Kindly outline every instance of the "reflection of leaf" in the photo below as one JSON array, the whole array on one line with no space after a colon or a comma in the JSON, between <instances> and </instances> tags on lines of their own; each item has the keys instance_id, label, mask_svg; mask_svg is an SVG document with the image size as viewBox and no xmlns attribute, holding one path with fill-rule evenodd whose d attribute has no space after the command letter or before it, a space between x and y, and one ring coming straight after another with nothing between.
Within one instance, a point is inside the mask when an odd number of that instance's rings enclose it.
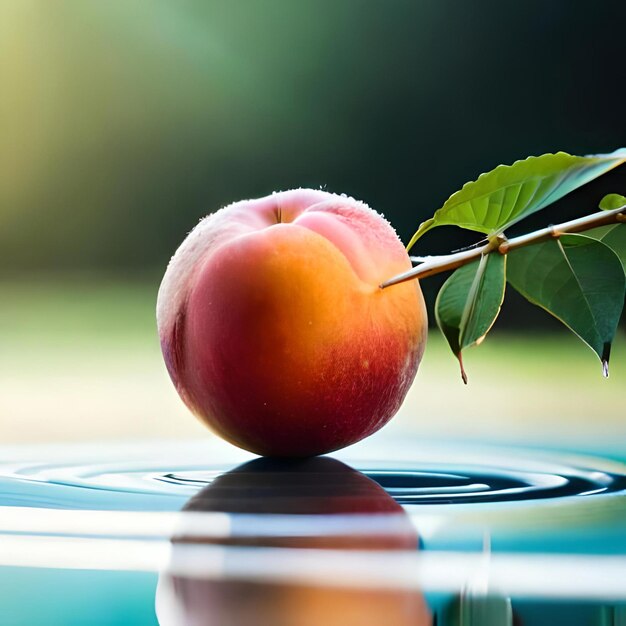
<instances>
[{"instance_id":1,"label":"reflection of leaf","mask_svg":"<svg viewBox=\"0 0 626 626\"><path fill-rule=\"evenodd\" d=\"M608 376L608 363L611 346L624 303L626 280L622 266L616 254L602 242L583 235L566 235L557 240L552 240L517 250L509 253L507 278L510 284L531 302L542 307L565 324L596 352L602 361L604 374Z\"/></svg>"},{"instance_id":2,"label":"reflection of leaf","mask_svg":"<svg viewBox=\"0 0 626 626\"><path fill-rule=\"evenodd\" d=\"M490 329L498 315L504 297L505 283L505 269L506 257L496 253L482 256L480 260L457 269L444 284L438 294L435 306L436 320L452 350L459 359L463 381L467 384L467 378L463 366L461 353L463 349L480 341Z\"/></svg>"},{"instance_id":3,"label":"reflection of leaf","mask_svg":"<svg viewBox=\"0 0 626 626\"><path fill-rule=\"evenodd\" d=\"M480 587L474 590L469 586L444 606L442 615L444 623L450 626L501 626L515 623L511 598L490 590L488 594Z\"/></svg>"},{"instance_id":4,"label":"reflection of leaf","mask_svg":"<svg viewBox=\"0 0 626 626\"><path fill-rule=\"evenodd\" d=\"M620 259L625 272L626 272L626 224L613 224L583 232L585 235L601 241L615 252Z\"/></svg>"},{"instance_id":5,"label":"reflection of leaf","mask_svg":"<svg viewBox=\"0 0 626 626\"><path fill-rule=\"evenodd\" d=\"M451 196L432 218L422 223L408 245L409 250L420 236L435 226L452 225L484 233L498 233L520 220L552 203L572 191L626 161L626 149L621 149L610 154L579 157L562 152L527 158L510 166L502 165L487 173L482 174L477 180L464 185L462 189Z\"/></svg>"},{"instance_id":6,"label":"reflection of leaf","mask_svg":"<svg viewBox=\"0 0 626 626\"><path fill-rule=\"evenodd\" d=\"M613 210L621 208L626 207L626 197L619 194L612 193L614 194L609 194L603 197L598 207L603 210Z\"/></svg>"}]
</instances>

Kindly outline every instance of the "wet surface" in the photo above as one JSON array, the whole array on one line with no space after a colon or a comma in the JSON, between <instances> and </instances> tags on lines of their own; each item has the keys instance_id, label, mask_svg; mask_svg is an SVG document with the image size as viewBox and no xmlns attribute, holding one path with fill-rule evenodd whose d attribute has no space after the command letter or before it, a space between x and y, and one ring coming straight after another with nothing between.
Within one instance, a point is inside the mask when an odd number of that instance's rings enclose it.
<instances>
[{"instance_id":1,"label":"wet surface","mask_svg":"<svg viewBox=\"0 0 626 626\"><path fill-rule=\"evenodd\" d=\"M568 624L621 624L626 596L626 496L626 466L615 460L557 452L446 444L412 445L405 441L385 447L365 444L332 456L300 461L259 460L221 444L193 444L128 448L103 447L90 453L69 448L26 453L12 452L0 469L0 607L5 606L6 624L32 623L46 614L46 623L73 624L82 615L70 599L52 595L40 606L27 605L12 581L54 588L54 582L81 574L80 584L96 605L106 589L120 600L96 615L90 612L89 623L120 623L120 610L126 623L155 623L168 624L435 624L557 624L574 603L585 603Z\"/></svg>"},{"instance_id":2,"label":"wet surface","mask_svg":"<svg viewBox=\"0 0 626 626\"><path fill-rule=\"evenodd\" d=\"M596 457L580 457L560 453L517 450L510 456L498 449L478 452L470 446L431 446L428 454L415 451L410 458L400 457L395 464L378 458L347 460L351 466L382 486L401 505L472 504L567 498L577 496L603 496L621 493L626 490L626 465ZM176 510L186 498L237 466L236 462L204 462L197 458L200 454L192 446L187 462L126 459L104 462L100 459L90 464L76 462L58 463L32 462L0 464L0 506L23 505L67 508L101 508L125 510ZM335 457L341 459L347 456L339 453Z\"/></svg>"}]
</instances>

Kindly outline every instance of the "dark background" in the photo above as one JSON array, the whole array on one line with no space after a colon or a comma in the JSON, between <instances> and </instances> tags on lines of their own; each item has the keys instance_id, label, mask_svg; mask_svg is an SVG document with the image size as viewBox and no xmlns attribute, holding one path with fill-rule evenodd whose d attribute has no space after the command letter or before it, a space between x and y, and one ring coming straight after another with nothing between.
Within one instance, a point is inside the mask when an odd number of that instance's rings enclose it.
<instances>
[{"instance_id":1,"label":"dark background","mask_svg":"<svg viewBox=\"0 0 626 626\"><path fill-rule=\"evenodd\" d=\"M319 187L361 198L388 217L406 243L419 224L465 182L501 163L560 149L577 154L609 151L626 144L625 1L530 1L520 2L429 0L325 0L76 2L7 2L0 9L0 242L1 274L8 277L64 273L94 276L136 275L157 283L171 253L202 215L232 201L298 186ZM604 192L626 192L626 168L621 168L517 228L526 229L593 211ZM475 240L477 236L446 227L425 237L414 253L443 253ZM430 295L438 283L435 279L424 285Z\"/></svg>"}]
</instances>

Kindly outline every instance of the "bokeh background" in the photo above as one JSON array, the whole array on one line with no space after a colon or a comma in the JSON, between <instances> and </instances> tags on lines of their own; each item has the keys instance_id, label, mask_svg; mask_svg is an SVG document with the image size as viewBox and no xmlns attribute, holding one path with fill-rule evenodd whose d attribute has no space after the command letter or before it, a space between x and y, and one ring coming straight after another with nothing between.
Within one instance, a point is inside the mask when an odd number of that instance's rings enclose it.
<instances>
[{"instance_id":1,"label":"bokeh background","mask_svg":"<svg viewBox=\"0 0 626 626\"><path fill-rule=\"evenodd\" d=\"M203 215L235 200L298 186L320 187L364 199L394 223L403 241L461 185L500 163L560 149L579 154L610 151L626 144L626 69L623 37L626 9L624 1L529 0L522 2L439 0L179 0L107 0L0 0L0 439L3 443L109 439L209 437L180 403L162 366L154 320L155 293L170 255ZM385 432L442 437L511 440L538 445L588 446L591 441L619 441L626 431L623 395L626 355L623 327L614 347L611 379L604 380L592 352L542 312L531 307L509 290L503 312L487 342L466 354L470 386L462 387L456 363L434 329L416 384L400 414ZM517 228L521 231L593 211L604 192L626 193L626 166L579 191ZM476 238L446 227L423 238L418 253L446 253ZM431 306L441 281L435 277L422 283Z\"/></svg>"}]
</instances>

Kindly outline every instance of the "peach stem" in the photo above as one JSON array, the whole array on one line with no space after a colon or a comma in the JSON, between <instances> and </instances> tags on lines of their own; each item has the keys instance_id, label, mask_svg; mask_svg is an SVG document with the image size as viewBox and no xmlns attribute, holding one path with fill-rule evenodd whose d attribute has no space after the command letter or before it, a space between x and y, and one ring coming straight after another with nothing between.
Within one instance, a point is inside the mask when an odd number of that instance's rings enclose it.
<instances>
[{"instance_id":1,"label":"peach stem","mask_svg":"<svg viewBox=\"0 0 626 626\"><path fill-rule=\"evenodd\" d=\"M557 225L553 225L509 240L502 234L490 237L489 242L482 246L447 255L421 257L424 261L416 267L383 282L379 287L382 289L411 280L425 278L436 274L455 269L478 259L483 255L497 251L501 254L506 254L512 250L551 239L558 238L562 235L583 232L590 229L602 226L626 222L626 205L609 211L602 211Z\"/></svg>"}]
</instances>

